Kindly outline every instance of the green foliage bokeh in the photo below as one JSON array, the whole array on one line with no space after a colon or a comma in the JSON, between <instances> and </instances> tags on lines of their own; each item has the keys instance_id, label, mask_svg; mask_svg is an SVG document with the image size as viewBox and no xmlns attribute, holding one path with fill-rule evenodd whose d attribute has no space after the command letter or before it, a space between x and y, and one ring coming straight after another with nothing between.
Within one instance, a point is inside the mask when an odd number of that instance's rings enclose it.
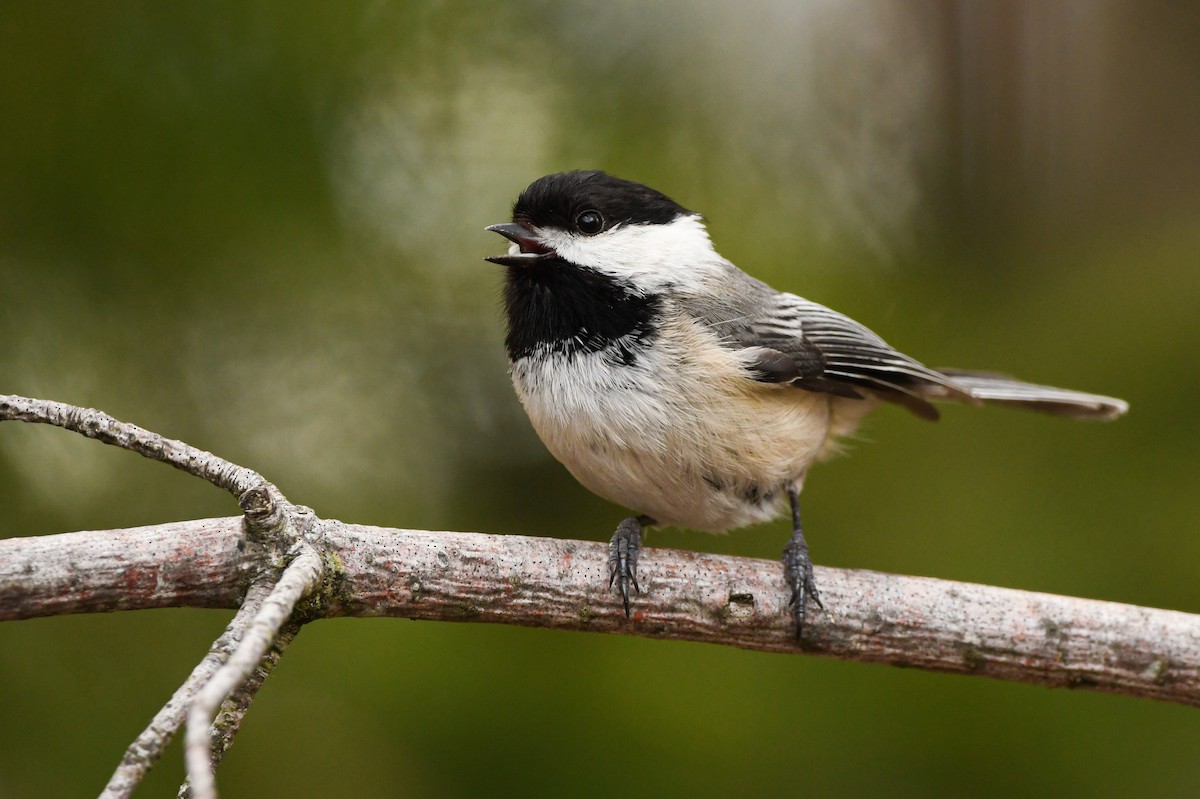
<instances>
[{"instance_id":1,"label":"green foliage bokeh","mask_svg":"<svg viewBox=\"0 0 1200 799\"><path fill-rule=\"evenodd\" d=\"M806 526L817 563L966 580L1199 612L1197 478L1200 312L1199 15L1164 3L1096 8L1082 21L1062 2L953 14L956 3L542 4L344 2L163 4L123 2L102 7L57 3L6 4L0 45L0 390L92 406L256 469L322 516L392 526L606 538L622 512L580 489L538 444L506 382L497 270L480 259L503 244L485 231L529 180L557 169L597 167L656 186L707 217L718 250L758 277L849 313L928 364L986 368L1127 398L1134 410L1115 425L1086 425L992 409L948 408L937 426L881 410L843 458L813 471L805 493ZM224 796L732 795L1189 795L1200 782L1200 728L1191 709L1130 699L672 642L458 624L335 619L306 627L262 692L218 778ZM0 797L94 795L132 740L225 625L228 612L173 610L0 624ZM166 468L54 429L0 425L0 536L131 526L236 513L227 495ZM719 537L656 530L649 543L776 558L788 532L783 522ZM141 792L167 796L182 775L176 745Z\"/></svg>"}]
</instances>

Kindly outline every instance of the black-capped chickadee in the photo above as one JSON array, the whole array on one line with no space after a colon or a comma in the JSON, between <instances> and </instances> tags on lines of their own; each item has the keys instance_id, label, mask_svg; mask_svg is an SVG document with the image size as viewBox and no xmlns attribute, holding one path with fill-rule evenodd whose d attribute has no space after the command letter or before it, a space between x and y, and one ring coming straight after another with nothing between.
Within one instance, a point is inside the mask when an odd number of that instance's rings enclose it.
<instances>
[{"instance_id":1,"label":"black-capped chickadee","mask_svg":"<svg viewBox=\"0 0 1200 799\"><path fill-rule=\"evenodd\" d=\"M506 267L507 350L514 387L537 433L553 455L588 489L639 514L621 521L610 543L610 586L616 581L628 616L630 584L637 592L637 562L643 527L657 523L718 532L776 518L790 502L793 531L782 558L798 636L802 633L808 597L821 606L798 508L798 496L810 465L837 452L837 444L881 401L899 404L923 419L938 419L932 401L948 400L1018 406L1081 419L1113 419L1128 410L1122 400L1022 382L994 373L929 368L896 350L866 327L821 305L772 288L739 270L714 250L702 218L654 189L596 171L576 171L542 176L522 192L513 207L512 222L487 227L511 241L507 254L486 259Z\"/></svg>"}]
</instances>

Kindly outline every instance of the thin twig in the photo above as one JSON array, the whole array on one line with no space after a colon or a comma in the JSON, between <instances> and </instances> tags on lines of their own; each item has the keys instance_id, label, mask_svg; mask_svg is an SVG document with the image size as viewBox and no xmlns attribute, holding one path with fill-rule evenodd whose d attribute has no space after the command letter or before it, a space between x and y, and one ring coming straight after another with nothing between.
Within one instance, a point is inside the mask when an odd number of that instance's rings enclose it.
<instances>
[{"instance_id":1,"label":"thin twig","mask_svg":"<svg viewBox=\"0 0 1200 799\"><path fill-rule=\"evenodd\" d=\"M219 730L212 768L228 748L259 685L277 661L278 655L262 660L284 620L292 614L299 599L321 580L321 560L312 546L298 543L313 519L310 511L292 506L275 487L257 473L192 446L118 420L101 411L57 402L0 394L0 419L51 424L142 455L202 478L233 494L244 513L240 538L235 543L239 564L220 570L214 583L241 585L249 573L272 574L272 563L287 547L298 546L301 554L264 599L265 579L252 588L237 615L206 656L133 744L105 789L103 796L128 796L152 766L186 717L189 725L187 752L190 778L199 781L198 796L215 797L211 768L197 771L193 728L204 713L206 725L214 710L263 661L252 684L237 696ZM80 610L82 600L95 607L96 595L79 593L78 584L121 571L123 588L101 592L114 609L185 596L184 591L162 591L160 565L179 565L180 561L169 561L143 569L127 564L125 549L113 550L112 540L92 549L89 560L104 567L82 579L78 561L39 557L40 541L23 547L24 558L0 571L27 576L43 572L40 580L0 580L0 619ZM220 602L228 594L206 592L212 602ZM184 588L187 580L167 580L174 588ZM40 591L23 591L23 584L32 582ZM283 648L295 633L289 630L279 647Z\"/></svg>"},{"instance_id":2,"label":"thin twig","mask_svg":"<svg viewBox=\"0 0 1200 799\"><path fill-rule=\"evenodd\" d=\"M57 426L166 464L208 481L232 494L237 500L245 515L246 531L251 542L286 548L295 542L285 534L291 506L274 485L253 470L234 464L209 452L116 419L101 411L52 401L12 395L0 395L0 421L13 420Z\"/></svg>"},{"instance_id":3,"label":"thin twig","mask_svg":"<svg viewBox=\"0 0 1200 799\"><path fill-rule=\"evenodd\" d=\"M256 691L296 632L290 628L279 641L274 655L266 656L284 621L292 615L299 600L319 584L324 571L320 557L312 545L299 542L315 519L308 509L294 507L276 488L257 473L187 444L118 420L101 411L57 402L0 394L0 421L14 420L55 425L165 463L206 480L234 495L243 511L242 535L234 545L241 563L220 571L217 582L240 581L249 572L262 576L223 635L129 749L105 790L104 796L128 796L158 758L186 716L188 723L185 752L189 775L197 796L215 799L213 769L228 748ZM33 583L41 588L40 597L22 589L23 579L0 582L0 618L79 610L80 564L48 557L51 568ZM112 551L109 541L108 552L91 552L89 560L100 561L105 575L120 569L125 589L109 597L114 609L163 598L158 564L145 571L128 567L124 550ZM252 681L232 700L225 718L213 730L212 764L197 749L214 710L250 676ZM46 562L38 556L39 543L25 544L22 560L7 567L8 573L29 576L46 570ZM265 598L260 596L274 572L273 563L291 546L300 553ZM64 595L75 597L74 602L38 602L49 590L57 600Z\"/></svg>"},{"instance_id":4,"label":"thin twig","mask_svg":"<svg viewBox=\"0 0 1200 799\"><path fill-rule=\"evenodd\" d=\"M233 691L247 679L263 659L283 625L293 613L299 600L318 586L323 578L323 567L320 555L311 546L301 545L297 555L284 571L230 658L204 686L195 697L189 710L185 740L185 755L188 777L194 799L215 799L216 795L212 765L210 726L217 709Z\"/></svg>"},{"instance_id":5,"label":"thin twig","mask_svg":"<svg viewBox=\"0 0 1200 799\"><path fill-rule=\"evenodd\" d=\"M102 442L135 452L204 479L240 498L247 491L265 484L266 480L256 472L177 440L170 439L132 424L120 421L101 411L57 402L11 395L0 395L0 421L9 420L47 424L63 428Z\"/></svg>"},{"instance_id":6,"label":"thin twig","mask_svg":"<svg viewBox=\"0 0 1200 799\"><path fill-rule=\"evenodd\" d=\"M297 635L301 625L295 622L289 622L282 627L268 651L247 680L224 701L209 729L209 735L212 743L210 767L214 772L226 753L232 746L243 719L259 689L281 659L283 653ZM192 799L191 782L186 777L178 792L179 799Z\"/></svg>"},{"instance_id":7,"label":"thin twig","mask_svg":"<svg viewBox=\"0 0 1200 799\"><path fill-rule=\"evenodd\" d=\"M253 621L271 591L267 583L258 583L250 588L241 607L222 634L214 642L206 655L163 707L158 711L144 731L132 742L101 795L101 799L127 799L157 761L187 717L188 707L199 688L207 682L227 660Z\"/></svg>"}]
</instances>

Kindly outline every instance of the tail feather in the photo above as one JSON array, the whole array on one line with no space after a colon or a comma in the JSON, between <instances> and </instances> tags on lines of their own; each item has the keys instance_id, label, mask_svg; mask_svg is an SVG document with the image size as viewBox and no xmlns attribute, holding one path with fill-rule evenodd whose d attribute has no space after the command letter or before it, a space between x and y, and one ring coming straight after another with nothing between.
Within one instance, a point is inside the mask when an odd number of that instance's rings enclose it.
<instances>
[{"instance_id":1,"label":"tail feather","mask_svg":"<svg viewBox=\"0 0 1200 799\"><path fill-rule=\"evenodd\" d=\"M937 371L949 378L954 384L970 397L986 403L1034 410L1078 419L1103 421L1112 420L1127 412L1128 404L1122 400L1105 396L1024 382L1003 374L953 369L938 369ZM954 399L953 394L938 386L932 386L924 393L932 398Z\"/></svg>"}]
</instances>

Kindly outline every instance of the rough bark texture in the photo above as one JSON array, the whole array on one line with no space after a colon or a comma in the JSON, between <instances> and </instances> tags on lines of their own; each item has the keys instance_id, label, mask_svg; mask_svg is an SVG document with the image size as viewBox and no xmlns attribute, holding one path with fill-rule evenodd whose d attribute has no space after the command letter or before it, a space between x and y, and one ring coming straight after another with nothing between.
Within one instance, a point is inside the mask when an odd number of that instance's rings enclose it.
<instances>
[{"instance_id":1,"label":"rough bark texture","mask_svg":"<svg viewBox=\"0 0 1200 799\"><path fill-rule=\"evenodd\" d=\"M243 684L226 698L209 728L209 736L211 745L210 766L214 773L226 753L231 747L245 715L262 684L278 664L286 648L292 643L300 629L300 623L289 623L280 630L266 655ZM190 779L185 778L177 794L178 799L199 799L193 793ZM103 793L100 799L107 799Z\"/></svg>"},{"instance_id":2,"label":"rough bark texture","mask_svg":"<svg viewBox=\"0 0 1200 799\"><path fill-rule=\"evenodd\" d=\"M1057 686L1077 687L1200 705L1200 615L932 579L817 567L827 611L812 611L802 646L795 642L778 562L660 549L645 549L639 564L643 594L636 597L633 619L625 619L618 596L607 588L607 545L599 543L527 537L388 529L318 520L309 534L321 538L332 572L306 612L310 615L379 616L500 623L703 641L768 651L799 652ZM243 566L240 518L195 521L143 528L0 541L0 618L169 606L236 607L241 595L235 576Z\"/></svg>"},{"instance_id":3,"label":"rough bark texture","mask_svg":"<svg viewBox=\"0 0 1200 799\"><path fill-rule=\"evenodd\" d=\"M212 645L205 656L138 737L131 743L117 768L100 795L100 799L120 799L131 796L144 777L160 758L174 736L185 721L190 706L196 694L228 660L270 593L270 586L264 582L250 587L237 613L222 634ZM227 734L236 733L236 724ZM226 522L230 520L210 520L214 522ZM287 641L283 641L280 646L286 646Z\"/></svg>"},{"instance_id":4,"label":"rough bark texture","mask_svg":"<svg viewBox=\"0 0 1200 799\"><path fill-rule=\"evenodd\" d=\"M244 594L252 559L243 556L241 517L170 523L144 528L80 532L0 541L0 621L34 617L164 607L236 608Z\"/></svg>"},{"instance_id":5,"label":"rough bark texture","mask_svg":"<svg viewBox=\"0 0 1200 799\"><path fill-rule=\"evenodd\" d=\"M226 730L211 727L214 717L223 702L241 687L245 687L262 665L264 678L274 664L264 662L280 631L292 616L302 598L310 595L325 576L321 557L310 544L300 544L289 565L285 568L227 661L196 694L189 708L185 741L185 757L188 785L181 789L196 799L216 799L215 768L232 742L241 722ZM249 702L257 688L256 684L245 697Z\"/></svg>"},{"instance_id":6,"label":"rough bark texture","mask_svg":"<svg viewBox=\"0 0 1200 799\"><path fill-rule=\"evenodd\" d=\"M253 489L264 485L266 481L254 471L234 464L208 452L126 422L119 421L100 410L69 405L61 402L10 395L0 395L0 420L12 420L53 425L117 447L136 452L144 457L164 463L206 480L238 497Z\"/></svg>"}]
</instances>

